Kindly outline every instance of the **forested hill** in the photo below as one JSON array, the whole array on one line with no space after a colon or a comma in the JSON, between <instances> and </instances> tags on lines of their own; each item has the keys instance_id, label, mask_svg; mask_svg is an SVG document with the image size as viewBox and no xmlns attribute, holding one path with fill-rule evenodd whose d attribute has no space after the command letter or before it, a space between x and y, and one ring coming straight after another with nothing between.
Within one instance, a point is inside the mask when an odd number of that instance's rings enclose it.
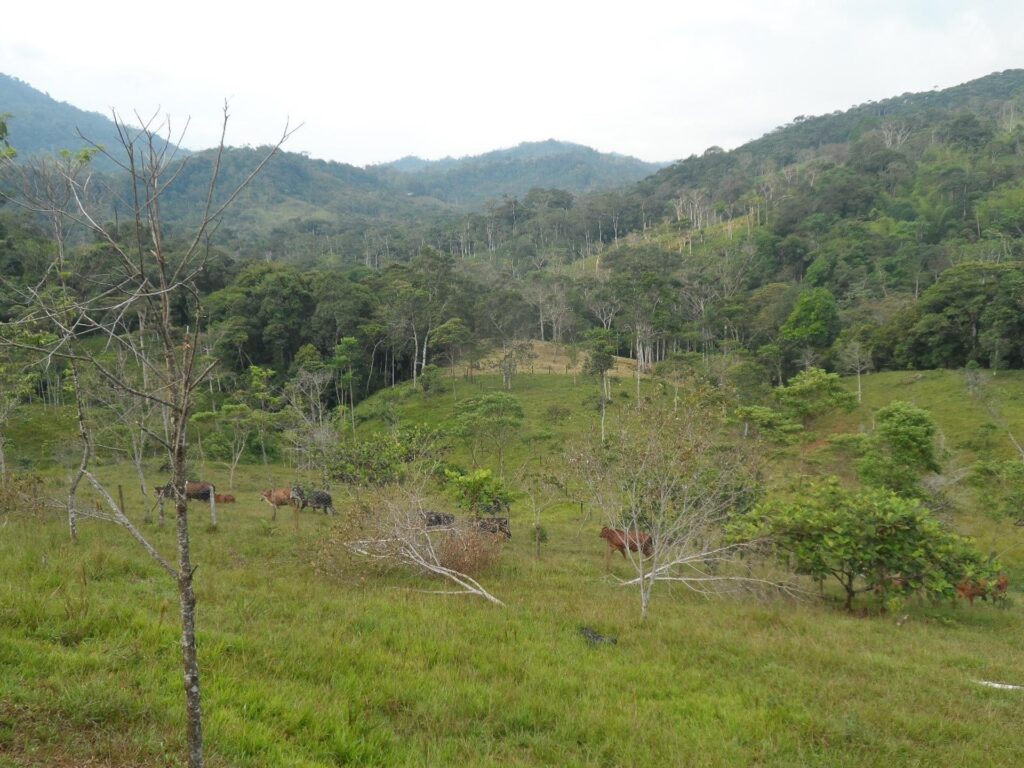
<instances>
[{"instance_id":1,"label":"forested hill","mask_svg":"<svg viewBox=\"0 0 1024 768\"><path fill-rule=\"evenodd\" d=\"M615 153L602 153L582 145L550 139L546 141L522 143L512 148L493 151L477 156L429 161L410 156L372 168L384 172L395 183L413 194L429 196L455 204L477 206L487 201L505 196L523 196L533 188L556 188L574 193L581 193L626 186L642 179L664 166Z\"/></svg>"},{"instance_id":2,"label":"forested hill","mask_svg":"<svg viewBox=\"0 0 1024 768\"><path fill-rule=\"evenodd\" d=\"M375 242L376 234L388 242L405 243L424 222L438 223L453 214L445 204L431 198L413 198L376 173L347 164L313 159L294 152L279 152L252 181L226 213L217 240L243 258L254 257L305 263L333 254L358 258L368 239ZM169 187L164 204L168 223L177 230L189 227L201 215L216 153L213 149L191 155L177 181ZM222 155L217 200L221 200L241 184L269 151L265 148L227 148Z\"/></svg>"},{"instance_id":3,"label":"forested hill","mask_svg":"<svg viewBox=\"0 0 1024 768\"><path fill-rule=\"evenodd\" d=\"M412 374L440 354L439 332L450 356L531 338L569 344L586 343L593 330L608 331L614 351L634 357L644 370L675 366L753 390L812 366L848 371L965 366L1024 367L1024 70L1001 72L943 91L900 96L831 115L800 119L730 152L713 148L626 188L576 195L562 189L538 188L471 210L401 191L378 171L283 154L272 162L215 233L225 268L207 280L209 318L221 357L239 370L250 364L271 365L283 374L306 343L328 357L342 338L356 339L365 391ZM10 211L0 210L0 223L9 232L0 244L0 272L21 281L38 280L45 233L25 231ZM163 211L179 227L192 217L211 158L200 152L168 193ZM257 163L258 149L229 150L223 176L228 189ZM275 262L250 266L247 256Z\"/></svg>"},{"instance_id":4,"label":"forested hill","mask_svg":"<svg viewBox=\"0 0 1024 768\"><path fill-rule=\"evenodd\" d=\"M0 73L0 115L7 114L8 140L22 158L40 154L53 154L63 149L77 150L90 146L80 138L79 132L93 142L110 149L120 146L117 130L112 120L100 113L85 111L65 102L60 102L16 78ZM115 168L113 163L100 156L94 160L98 168L109 171Z\"/></svg>"},{"instance_id":5,"label":"forested hill","mask_svg":"<svg viewBox=\"0 0 1024 768\"><path fill-rule=\"evenodd\" d=\"M904 94L820 116L797 116L789 123L728 153L715 146L663 169L638 185L636 191L640 196L660 200L663 204L681 188L701 188L724 204L733 205L748 191L755 178L788 166L792 167L816 157L844 164L852 145L862 140L880 142L886 149L899 153L947 143L968 150L984 144L998 125L1009 125L1020 119L1024 93L1024 69L996 73L946 89ZM948 124L953 117L959 120L957 125ZM915 140L911 146L904 147L912 136Z\"/></svg>"}]
</instances>

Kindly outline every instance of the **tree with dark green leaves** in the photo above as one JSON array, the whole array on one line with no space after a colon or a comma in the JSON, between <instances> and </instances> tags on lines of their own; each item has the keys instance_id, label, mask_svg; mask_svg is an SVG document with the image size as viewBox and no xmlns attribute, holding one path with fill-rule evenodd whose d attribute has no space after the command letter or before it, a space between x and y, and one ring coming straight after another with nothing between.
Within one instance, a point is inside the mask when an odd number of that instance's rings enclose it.
<instances>
[{"instance_id":1,"label":"tree with dark green leaves","mask_svg":"<svg viewBox=\"0 0 1024 768\"><path fill-rule=\"evenodd\" d=\"M845 609L852 610L856 596L865 593L902 596L922 591L932 598L956 598L955 586L966 579L994 581L999 564L983 557L971 541L951 532L915 500L903 498L888 490L876 489L849 491L834 479L800 493L797 499L766 502L730 524L733 538L745 541L760 540L774 551L782 563L820 583L832 578L843 588Z\"/></svg>"},{"instance_id":2,"label":"tree with dark green leaves","mask_svg":"<svg viewBox=\"0 0 1024 768\"><path fill-rule=\"evenodd\" d=\"M810 368L799 373L783 386L775 388L773 396L785 413L793 418L801 420L806 427L813 420L834 410L851 411L856 405L856 397L846 390L838 374L827 372L819 368Z\"/></svg>"},{"instance_id":3,"label":"tree with dark green leaves","mask_svg":"<svg viewBox=\"0 0 1024 768\"><path fill-rule=\"evenodd\" d=\"M924 493L919 481L926 472L937 472L941 469L935 442L937 427L928 411L903 401L893 401L877 411L874 418L875 428L870 434L851 435L845 441L841 438L836 442L850 444L861 455L856 464L858 475L865 484L889 490L905 497L920 497Z\"/></svg>"},{"instance_id":4,"label":"tree with dark green leaves","mask_svg":"<svg viewBox=\"0 0 1024 768\"><path fill-rule=\"evenodd\" d=\"M836 300L830 291L824 288L812 288L801 293L793 310L781 328L781 337L796 348L809 347L821 350L832 344L840 329L839 313Z\"/></svg>"}]
</instances>

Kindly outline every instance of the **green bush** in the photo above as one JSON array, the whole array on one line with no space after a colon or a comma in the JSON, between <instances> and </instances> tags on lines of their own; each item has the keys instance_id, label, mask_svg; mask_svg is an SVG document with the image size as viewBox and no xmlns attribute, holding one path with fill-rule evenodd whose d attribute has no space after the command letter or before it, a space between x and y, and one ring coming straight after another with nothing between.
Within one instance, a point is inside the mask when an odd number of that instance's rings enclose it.
<instances>
[{"instance_id":1,"label":"green bush","mask_svg":"<svg viewBox=\"0 0 1024 768\"><path fill-rule=\"evenodd\" d=\"M905 499L888 490L874 489L848 491L833 478L794 501L776 501L763 504L729 526L733 540L763 540L785 565L820 582L833 577L845 591L845 608L850 609L858 593L872 592L886 598L921 591L932 599L955 598L955 585L965 579L993 581L1000 566L993 560L985 560L970 540L949 531L914 499Z\"/></svg>"}]
</instances>

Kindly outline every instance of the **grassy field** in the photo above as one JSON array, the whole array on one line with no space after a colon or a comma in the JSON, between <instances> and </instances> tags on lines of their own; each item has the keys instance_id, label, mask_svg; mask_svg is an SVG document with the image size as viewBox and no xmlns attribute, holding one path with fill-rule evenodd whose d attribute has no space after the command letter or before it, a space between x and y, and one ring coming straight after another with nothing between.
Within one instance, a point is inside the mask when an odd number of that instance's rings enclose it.
<instances>
[{"instance_id":1,"label":"grassy field","mask_svg":"<svg viewBox=\"0 0 1024 768\"><path fill-rule=\"evenodd\" d=\"M903 623L886 614L846 615L827 604L787 600L709 599L658 585L648 622L639 622L638 597L608 580L598 522L581 520L579 507L564 503L546 514L549 539L538 559L525 535L530 513L514 504L512 537L499 566L481 580L508 605L501 609L477 599L426 594L437 584L403 574L370 572L339 549L333 522L321 515L282 513L274 524L257 494L267 479L262 467L242 466L235 485L239 504L219 508L220 529L209 531L198 508L194 535L207 743L212 766L1015 766L1024 764L1024 742L1019 727L1024 691L983 688L976 679L1024 684L1024 620L1018 595L1024 568L1024 530L987 512L983 494L955 487L954 524L1003 554L1017 604L1008 608L911 605ZM17 512L0 515L0 766L167 766L180 764L183 716L176 596L171 582L121 530L98 522L83 523L81 543L71 546L59 518ZM932 409L941 429L947 467L967 466L976 456L974 433L990 416L981 399L969 397L961 374L899 372L866 377L864 407L821 426L822 434L870 426L872 409L895 398ZM525 462L555 462L566 442L591 431L596 421L594 380L538 372L517 377L514 390L528 414L522 438L508 455L509 475ZM364 403L365 430L378 426L384 407L401 423L444 423L460 399L498 385L492 376L433 395L400 393ZM35 415L14 431L14 461L61 460L61 426ZM843 470L846 460L822 439L777 456L778 477ZM1024 375L1013 373L986 380L1007 423L1024 431ZM132 518L141 519L143 505L126 464L103 467L104 477L124 485ZM578 634L583 625L619 639L617 645L591 646ZM172 532L150 524L143 528L164 552L173 553ZM633 396L635 383L626 377L616 385L616 404ZM226 488L227 471L210 463L203 476ZM68 470L52 465L44 474L54 488ZM1009 459L1015 449L1004 439L991 450ZM273 466L274 481L289 482L292 471ZM343 490L335 489L343 520L347 512Z\"/></svg>"}]
</instances>

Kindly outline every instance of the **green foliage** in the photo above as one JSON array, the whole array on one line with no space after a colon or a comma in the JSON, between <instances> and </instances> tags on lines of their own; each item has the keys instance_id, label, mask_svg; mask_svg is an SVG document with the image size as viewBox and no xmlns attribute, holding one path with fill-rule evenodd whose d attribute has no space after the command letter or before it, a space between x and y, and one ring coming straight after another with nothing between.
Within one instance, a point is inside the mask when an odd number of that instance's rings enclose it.
<instances>
[{"instance_id":1,"label":"green foliage","mask_svg":"<svg viewBox=\"0 0 1024 768\"><path fill-rule=\"evenodd\" d=\"M913 366L928 367L960 367L971 361L978 361L992 368L1021 366L1024 362L1019 340L1024 334L1024 269L1020 263L968 263L953 267L943 272L938 281L927 289L905 320L905 337L898 346L897 353L900 359Z\"/></svg>"},{"instance_id":2,"label":"green foliage","mask_svg":"<svg viewBox=\"0 0 1024 768\"><path fill-rule=\"evenodd\" d=\"M435 365L429 365L421 370L419 382L420 386L425 394L440 394L448 390L445 381L443 371Z\"/></svg>"},{"instance_id":3,"label":"green foliage","mask_svg":"<svg viewBox=\"0 0 1024 768\"><path fill-rule=\"evenodd\" d=\"M844 434L833 436L830 443L847 449L859 457L855 465L860 478L866 485L889 490L905 497L923 497L924 491L920 484L921 476L927 472L937 472L941 469L935 443L937 427L928 411L903 401L892 401L874 413L875 429L870 433Z\"/></svg>"},{"instance_id":4,"label":"green foliage","mask_svg":"<svg viewBox=\"0 0 1024 768\"><path fill-rule=\"evenodd\" d=\"M480 450L485 446L490 446L494 449L498 462L499 470L503 472L505 451L510 442L518 435L524 418L524 413L521 405L517 398L505 392L494 392L467 399L458 404L456 422L453 433L464 441L469 447L475 461Z\"/></svg>"},{"instance_id":5,"label":"green foliage","mask_svg":"<svg viewBox=\"0 0 1024 768\"><path fill-rule=\"evenodd\" d=\"M782 338L796 345L824 348L830 345L838 333L840 326L838 309L835 297L830 291L824 288L814 288L801 293L793 310L780 330Z\"/></svg>"},{"instance_id":6,"label":"green foliage","mask_svg":"<svg viewBox=\"0 0 1024 768\"><path fill-rule=\"evenodd\" d=\"M780 444L786 444L794 442L803 431L802 424L771 408L763 406L743 406L736 409L734 413L734 420L743 424L768 441Z\"/></svg>"},{"instance_id":7,"label":"green foliage","mask_svg":"<svg viewBox=\"0 0 1024 768\"><path fill-rule=\"evenodd\" d=\"M613 332L603 329L593 329L588 333L587 344L587 360L585 370L588 374L602 376L614 367L614 358L617 347Z\"/></svg>"},{"instance_id":8,"label":"green foliage","mask_svg":"<svg viewBox=\"0 0 1024 768\"><path fill-rule=\"evenodd\" d=\"M514 497L502 480L493 476L490 470L482 469L466 473L445 469L446 483L457 505L468 513L476 517L507 515L509 507Z\"/></svg>"},{"instance_id":9,"label":"green foliage","mask_svg":"<svg viewBox=\"0 0 1024 768\"><path fill-rule=\"evenodd\" d=\"M1009 518L1018 521L1024 520L1024 465L1018 457L1010 460L980 460L971 465L968 482L978 490L983 511L993 519L1001 520Z\"/></svg>"},{"instance_id":10,"label":"green foliage","mask_svg":"<svg viewBox=\"0 0 1024 768\"><path fill-rule=\"evenodd\" d=\"M955 597L955 585L964 579L993 580L1000 566L992 560L986 561L969 540L950 532L915 500L901 498L890 491L875 489L848 492L834 479L803 492L796 500L766 502L732 525L731 536L743 540L764 540L787 566L820 582L832 577L844 588L846 609L850 609L857 594L871 592L882 594L922 592L933 599Z\"/></svg>"},{"instance_id":11,"label":"green foliage","mask_svg":"<svg viewBox=\"0 0 1024 768\"><path fill-rule=\"evenodd\" d=\"M775 389L772 394L787 416L796 419L801 419L805 424L834 410L851 411L856 405L856 397L845 389L840 378L837 374L827 372L819 368L810 368L797 374L786 385Z\"/></svg>"},{"instance_id":12,"label":"green foliage","mask_svg":"<svg viewBox=\"0 0 1024 768\"><path fill-rule=\"evenodd\" d=\"M293 358L290 371L293 376L300 370L315 371L322 370L325 366L324 360L318 349L314 345L306 343L300 347Z\"/></svg>"},{"instance_id":13,"label":"green foliage","mask_svg":"<svg viewBox=\"0 0 1024 768\"><path fill-rule=\"evenodd\" d=\"M401 481L413 466L435 459L442 447L442 433L421 426L417 426L370 435L341 442L332 453L331 477L341 482L366 486L381 486Z\"/></svg>"}]
</instances>

